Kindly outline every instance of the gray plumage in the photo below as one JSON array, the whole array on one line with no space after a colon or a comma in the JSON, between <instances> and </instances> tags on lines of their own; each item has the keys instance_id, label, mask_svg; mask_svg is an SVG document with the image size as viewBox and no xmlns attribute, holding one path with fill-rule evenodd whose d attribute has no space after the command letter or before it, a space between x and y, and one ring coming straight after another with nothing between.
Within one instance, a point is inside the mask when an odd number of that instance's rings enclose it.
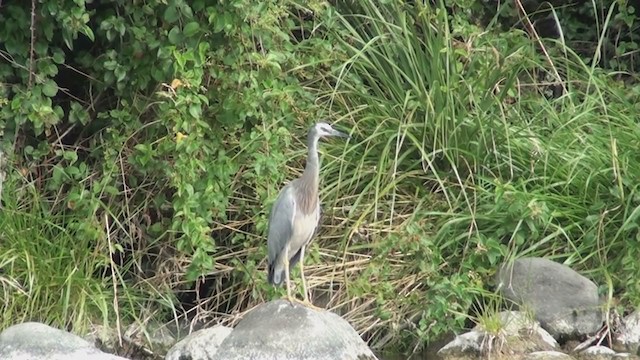
<instances>
[{"instance_id":1,"label":"gray plumage","mask_svg":"<svg viewBox=\"0 0 640 360\"><path fill-rule=\"evenodd\" d=\"M320 211L319 188L319 172L320 164L318 154L318 142L320 138L333 136L346 137L349 136L334 129L328 124L320 122L316 124L309 130L307 139L308 153L306 166L302 176L288 183L281 191L272 207L269 221L268 240L268 280L271 284L280 285L285 279L287 287L287 295L291 300L289 280L289 270L300 261L305 301L308 302L306 287L303 270L304 252L306 247L313 237L319 221Z\"/></svg>"}]
</instances>

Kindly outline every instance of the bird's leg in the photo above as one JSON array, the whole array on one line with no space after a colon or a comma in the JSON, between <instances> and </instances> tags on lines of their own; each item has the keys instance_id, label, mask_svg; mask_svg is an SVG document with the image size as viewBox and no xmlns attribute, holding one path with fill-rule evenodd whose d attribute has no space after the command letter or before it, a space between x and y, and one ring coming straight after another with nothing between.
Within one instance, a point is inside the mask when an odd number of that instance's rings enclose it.
<instances>
[{"instance_id":1,"label":"bird's leg","mask_svg":"<svg viewBox=\"0 0 640 360\"><path fill-rule=\"evenodd\" d=\"M304 295L303 293L303 298L305 303L310 303L307 290L304 272L304 258L305 246L302 246L301 250L300 251L300 269L302 284Z\"/></svg>"},{"instance_id":2,"label":"bird's leg","mask_svg":"<svg viewBox=\"0 0 640 360\"><path fill-rule=\"evenodd\" d=\"M289 269L290 262L289 257L289 251L288 246L285 246L284 263L285 261L285 278L287 294L287 298L289 302L293 305L293 301L296 300L292 297L291 290L290 280Z\"/></svg>"},{"instance_id":3,"label":"bird's leg","mask_svg":"<svg viewBox=\"0 0 640 360\"><path fill-rule=\"evenodd\" d=\"M305 246L303 246L301 250L300 257L300 268L302 284L303 289L304 293L304 300L301 302L306 306L316 310L324 310L314 305L313 304L309 299L304 272L304 258Z\"/></svg>"}]
</instances>

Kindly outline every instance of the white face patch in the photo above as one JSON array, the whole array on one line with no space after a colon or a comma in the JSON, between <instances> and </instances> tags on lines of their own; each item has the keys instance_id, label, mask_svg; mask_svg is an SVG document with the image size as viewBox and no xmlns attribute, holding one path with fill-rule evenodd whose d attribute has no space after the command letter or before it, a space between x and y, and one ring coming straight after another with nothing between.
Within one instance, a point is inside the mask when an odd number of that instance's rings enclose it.
<instances>
[{"instance_id":1,"label":"white face patch","mask_svg":"<svg viewBox=\"0 0 640 360\"><path fill-rule=\"evenodd\" d=\"M329 135L333 133L333 129L329 124L325 123L318 123L316 126L316 128L318 135L322 136L327 135Z\"/></svg>"}]
</instances>

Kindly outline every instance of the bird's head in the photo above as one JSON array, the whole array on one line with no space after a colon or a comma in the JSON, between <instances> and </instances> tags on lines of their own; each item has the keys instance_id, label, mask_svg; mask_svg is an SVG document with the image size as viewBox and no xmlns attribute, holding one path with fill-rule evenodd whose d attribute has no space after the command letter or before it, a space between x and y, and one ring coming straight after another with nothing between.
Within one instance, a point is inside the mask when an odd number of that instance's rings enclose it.
<instances>
[{"instance_id":1,"label":"bird's head","mask_svg":"<svg viewBox=\"0 0 640 360\"><path fill-rule=\"evenodd\" d=\"M319 138L328 137L336 137L351 138L348 134L341 132L335 129L327 123L323 122L318 122L320 123L316 123L312 129L316 134Z\"/></svg>"}]
</instances>

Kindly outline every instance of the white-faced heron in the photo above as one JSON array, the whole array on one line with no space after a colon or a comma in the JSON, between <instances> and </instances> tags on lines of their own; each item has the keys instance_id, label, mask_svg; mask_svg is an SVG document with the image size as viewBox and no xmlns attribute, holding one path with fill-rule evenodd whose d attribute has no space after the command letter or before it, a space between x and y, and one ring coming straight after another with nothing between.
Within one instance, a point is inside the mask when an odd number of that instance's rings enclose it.
<instances>
[{"instance_id":1,"label":"white-faced heron","mask_svg":"<svg viewBox=\"0 0 640 360\"><path fill-rule=\"evenodd\" d=\"M318 153L318 142L320 138L336 136L341 137L350 137L348 135L334 129L327 123L319 122L309 129L307 142L308 154L305 169L302 176L289 182L281 191L272 207L269 221L268 240L268 280L270 284L279 285L285 280L288 300L293 303L290 284L290 270L299 260L304 296L304 304L313 305L309 302L303 268L304 251L314 235L319 222L320 212L319 187L319 171L320 165Z\"/></svg>"}]
</instances>

